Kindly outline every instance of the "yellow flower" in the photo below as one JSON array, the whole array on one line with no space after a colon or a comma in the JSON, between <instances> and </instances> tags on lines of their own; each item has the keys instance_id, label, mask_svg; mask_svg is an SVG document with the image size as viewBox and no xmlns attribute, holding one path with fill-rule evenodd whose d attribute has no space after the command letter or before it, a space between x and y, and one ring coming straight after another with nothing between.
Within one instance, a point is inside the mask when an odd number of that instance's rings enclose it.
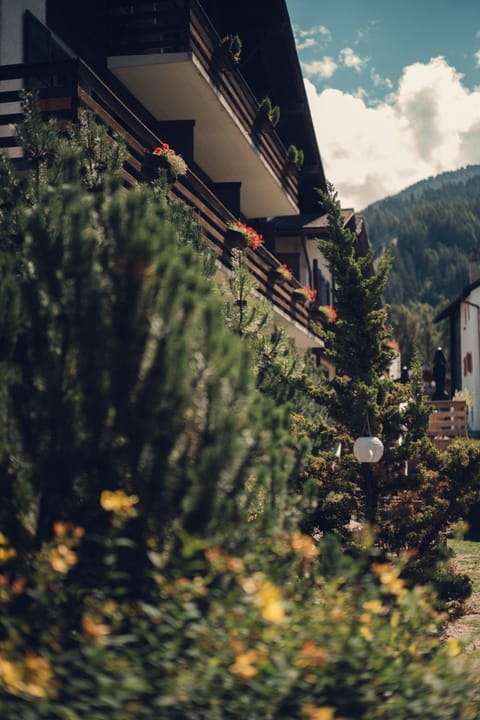
<instances>
[{"instance_id":1,"label":"yellow flower","mask_svg":"<svg viewBox=\"0 0 480 720\"><path fill-rule=\"evenodd\" d=\"M399 597L405 593L404 581L399 577L400 571L390 563L372 563L372 572L379 577L381 584L388 589L390 593Z\"/></svg>"},{"instance_id":2,"label":"yellow flower","mask_svg":"<svg viewBox=\"0 0 480 720\"><path fill-rule=\"evenodd\" d=\"M244 566L242 560L238 558L230 556L225 558L225 564L227 569L233 572L243 572Z\"/></svg>"},{"instance_id":3,"label":"yellow flower","mask_svg":"<svg viewBox=\"0 0 480 720\"><path fill-rule=\"evenodd\" d=\"M387 562L388 563L372 563L371 569L373 573L378 577L380 577L386 573L392 571L393 567L391 563Z\"/></svg>"},{"instance_id":4,"label":"yellow flower","mask_svg":"<svg viewBox=\"0 0 480 720\"><path fill-rule=\"evenodd\" d=\"M388 584L387 587L390 593L398 597L402 597L406 594L406 590L404 585L404 581L399 577Z\"/></svg>"},{"instance_id":5,"label":"yellow flower","mask_svg":"<svg viewBox=\"0 0 480 720\"><path fill-rule=\"evenodd\" d=\"M364 638L365 640L370 641L373 639L373 634L369 627L365 627L367 626L362 626L359 631L360 636Z\"/></svg>"},{"instance_id":6,"label":"yellow flower","mask_svg":"<svg viewBox=\"0 0 480 720\"><path fill-rule=\"evenodd\" d=\"M318 556L318 549L315 545L313 539L308 535L298 532L294 532L291 537L291 549L301 555L304 560L310 561L314 559Z\"/></svg>"},{"instance_id":7,"label":"yellow flower","mask_svg":"<svg viewBox=\"0 0 480 720\"><path fill-rule=\"evenodd\" d=\"M368 625L371 623L372 617L370 613L363 613L359 616L359 620L362 625Z\"/></svg>"},{"instance_id":8,"label":"yellow flower","mask_svg":"<svg viewBox=\"0 0 480 720\"><path fill-rule=\"evenodd\" d=\"M249 577L240 579L240 583L243 589L246 593L255 595L254 601L256 606L258 607L263 618L269 622L278 623L284 619L285 612L280 591L273 583L264 579L263 573L257 573Z\"/></svg>"},{"instance_id":9,"label":"yellow flower","mask_svg":"<svg viewBox=\"0 0 480 720\"><path fill-rule=\"evenodd\" d=\"M462 647L459 642L456 638L449 638L446 642L447 651L449 656L454 657L459 656L462 652Z\"/></svg>"},{"instance_id":10,"label":"yellow flower","mask_svg":"<svg viewBox=\"0 0 480 720\"><path fill-rule=\"evenodd\" d=\"M281 599L281 595L279 590L274 584L267 580L260 585L257 591L257 604L261 605L265 605L271 602L276 602Z\"/></svg>"},{"instance_id":11,"label":"yellow flower","mask_svg":"<svg viewBox=\"0 0 480 720\"><path fill-rule=\"evenodd\" d=\"M363 603L363 608L368 612L375 614L380 614L384 611L384 607L381 601L377 599L373 599Z\"/></svg>"},{"instance_id":12,"label":"yellow flower","mask_svg":"<svg viewBox=\"0 0 480 720\"><path fill-rule=\"evenodd\" d=\"M308 640L303 643L301 650L301 654L298 660L297 665L300 667L315 667L322 668L324 667L329 656L329 652L326 648L316 645L312 640Z\"/></svg>"},{"instance_id":13,"label":"yellow flower","mask_svg":"<svg viewBox=\"0 0 480 720\"><path fill-rule=\"evenodd\" d=\"M235 658L235 662L229 667L230 672L240 678L247 680L253 678L257 673L257 669L254 665L258 658L258 654L254 649L239 653Z\"/></svg>"},{"instance_id":14,"label":"yellow flower","mask_svg":"<svg viewBox=\"0 0 480 720\"><path fill-rule=\"evenodd\" d=\"M338 624L339 623L345 618L346 614L345 610L342 609L337 607L334 607L330 612L330 617L334 623L334 624Z\"/></svg>"},{"instance_id":15,"label":"yellow flower","mask_svg":"<svg viewBox=\"0 0 480 720\"><path fill-rule=\"evenodd\" d=\"M97 615L93 616L86 613L82 614L82 628L85 633L93 637L101 637L110 634L111 630L110 626L107 625L101 622L101 618Z\"/></svg>"},{"instance_id":16,"label":"yellow flower","mask_svg":"<svg viewBox=\"0 0 480 720\"><path fill-rule=\"evenodd\" d=\"M261 608L261 613L263 618L269 622L276 624L283 621L285 615L285 611L283 605L279 602L270 602Z\"/></svg>"},{"instance_id":17,"label":"yellow flower","mask_svg":"<svg viewBox=\"0 0 480 720\"><path fill-rule=\"evenodd\" d=\"M12 548L0 547L0 563L5 563L9 560L16 556L16 551Z\"/></svg>"},{"instance_id":18,"label":"yellow flower","mask_svg":"<svg viewBox=\"0 0 480 720\"><path fill-rule=\"evenodd\" d=\"M139 498L135 495L128 495L122 490L113 491L105 490L101 492L100 503L103 509L110 512L118 512L131 510L135 504L139 503Z\"/></svg>"},{"instance_id":19,"label":"yellow flower","mask_svg":"<svg viewBox=\"0 0 480 720\"><path fill-rule=\"evenodd\" d=\"M301 708L303 714L310 720L334 720L335 716L335 713L333 708L325 706L321 707L314 706L313 704L304 704Z\"/></svg>"},{"instance_id":20,"label":"yellow flower","mask_svg":"<svg viewBox=\"0 0 480 720\"><path fill-rule=\"evenodd\" d=\"M52 549L49 554L49 561L52 568L56 571L65 574L68 572L71 566L75 565L78 559L76 553L65 545L60 545L57 547Z\"/></svg>"},{"instance_id":21,"label":"yellow flower","mask_svg":"<svg viewBox=\"0 0 480 720\"><path fill-rule=\"evenodd\" d=\"M13 694L18 695L26 693L35 697L55 697L57 686L51 666L48 658L44 658L29 652L25 657L23 663L13 662L0 657L0 679L8 691Z\"/></svg>"},{"instance_id":22,"label":"yellow flower","mask_svg":"<svg viewBox=\"0 0 480 720\"><path fill-rule=\"evenodd\" d=\"M16 556L16 549L9 547L9 540L4 534L0 532L0 564L5 563L9 560Z\"/></svg>"},{"instance_id":23,"label":"yellow flower","mask_svg":"<svg viewBox=\"0 0 480 720\"><path fill-rule=\"evenodd\" d=\"M278 623L284 619L285 611L281 599L281 595L279 590L274 584L267 580L262 582L256 593L255 603L260 609L262 617L269 622Z\"/></svg>"},{"instance_id":24,"label":"yellow flower","mask_svg":"<svg viewBox=\"0 0 480 720\"><path fill-rule=\"evenodd\" d=\"M55 535L59 539L72 541L74 544L78 543L85 533L84 528L68 523L59 521L54 523L53 527Z\"/></svg>"},{"instance_id":25,"label":"yellow flower","mask_svg":"<svg viewBox=\"0 0 480 720\"><path fill-rule=\"evenodd\" d=\"M391 627L395 629L399 626L400 622L400 616L398 612L394 611L390 619L390 623Z\"/></svg>"}]
</instances>

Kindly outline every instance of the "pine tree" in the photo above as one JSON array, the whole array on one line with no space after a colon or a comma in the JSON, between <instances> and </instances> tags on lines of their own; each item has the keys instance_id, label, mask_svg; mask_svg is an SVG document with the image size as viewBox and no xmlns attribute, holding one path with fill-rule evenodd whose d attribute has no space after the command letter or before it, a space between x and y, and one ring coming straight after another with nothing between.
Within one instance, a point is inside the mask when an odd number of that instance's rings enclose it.
<instances>
[{"instance_id":1,"label":"pine tree","mask_svg":"<svg viewBox=\"0 0 480 720\"><path fill-rule=\"evenodd\" d=\"M334 194L323 194L321 200L329 218L329 238L318 243L328 261L335 283L335 305L338 315L334 330L326 333L327 352L336 365L336 374L324 396L336 438L343 443L344 453L339 459L321 451L311 469L318 479L319 489L318 506L310 521L323 529L344 533L349 514L374 528L379 546L397 552L406 547L418 549L420 564L427 554L441 546L448 524L458 519L472 493L477 473L474 466L475 447L460 453L462 459L442 461L426 436L429 411L425 403L420 361L415 361L410 384L404 385L389 380L386 373L391 357L390 336L387 321L387 308L382 303L382 293L387 280L390 259L384 255L373 274L373 256L369 252L364 258L357 255L354 234L344 228L340 207ZM354 441L358 436L379 435L384 445L384 453L380 462L358 464L351 454ZM452 488L458 486L455 475L446 469L450 462L461 462L466 482L456 505L451 502ZM432 493L432 477L440 478L436 493Z\"/></svg>"},{"instance_id":2,"label":"pine tree","mask_svg":"<svg viewBox=\"0 0 480 720\"><path fill-rule=\"evenodd\" d=\"M151 187L124 188L108 163L94 181L85 182L78 135L72 130L65 136L61 151L44 166L40 183L34 168L32 180L37 199L34 203L28 188L13 201L15 232L21 242L24 270L17 278L6 247L2 254L3 274L0 292L6 299L1 320L8 341L2 345L0 408L7 432L3 437L0 461L4 476L11 479L2 516L11 539L17 544L26 530L37 547L50 539L56 520L82 525L89 537L103 535L109 525L99 502L102 492L120 490L139 499L137 517L131 523L130 540L137 549L130 569L137 579L148 564L147 542L163 547L175 523L192 533L211 534L230 524L229 540L245 534L247 518L257 517L250 527L285 524L290 513L287 495L290 479L296 477L305 445L297 446L290 434L290 410L257 391L251 351L246 342L226 328L220 299L188 241L181 245L182 223L173 225L168 209ZM85 552L93 553L91 542L84 542ZM98 147L100 158L109 150ZM90 573L87 556L84 568Z\"/></svg>"}]
</instances>

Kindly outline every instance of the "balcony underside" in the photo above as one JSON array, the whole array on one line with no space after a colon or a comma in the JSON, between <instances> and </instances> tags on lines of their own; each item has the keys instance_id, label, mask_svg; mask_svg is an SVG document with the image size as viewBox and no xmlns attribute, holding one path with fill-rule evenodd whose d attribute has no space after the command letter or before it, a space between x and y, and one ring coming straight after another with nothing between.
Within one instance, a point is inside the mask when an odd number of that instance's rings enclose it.
<instances>
[{"instance_id":1,"label":"balcony underside","mask_svg":"<svg viewBox=\"0 0 480 720\"><path fill-rule=\"evenodd\" d=\"M158 121L195 120L194 135L194 161L209 177L214 183L241 183L241 212L247 217L265 217L298 213L298 206L282 185L253 141L251 136L240 124L219 90L190 53L114 56L108 59L109 68L128 89Z\"/></svg>"}]
</instances>

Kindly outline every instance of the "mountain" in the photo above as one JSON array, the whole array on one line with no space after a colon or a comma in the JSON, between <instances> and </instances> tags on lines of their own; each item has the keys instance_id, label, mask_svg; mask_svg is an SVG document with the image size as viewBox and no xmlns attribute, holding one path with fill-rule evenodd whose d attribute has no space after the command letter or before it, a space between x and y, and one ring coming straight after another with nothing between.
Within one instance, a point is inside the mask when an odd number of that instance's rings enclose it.
<instances>
[{"instance_id":1,"label":"mountain","mask_svg":"<svg viewBox=\"0 0 480 720\"><path fill-rule=\"evenodd\" d=\"M365 217L371 244L377 254L389 249L394 259L385 298L388 303L395 305L405 305L411 302L427 303L435 308L456 295L468 282L468 250L480 244L480 165L472 165L457 171L444 173L415 184L395 195L368 206L361 214Z\"/></svg>"}]
</instances>

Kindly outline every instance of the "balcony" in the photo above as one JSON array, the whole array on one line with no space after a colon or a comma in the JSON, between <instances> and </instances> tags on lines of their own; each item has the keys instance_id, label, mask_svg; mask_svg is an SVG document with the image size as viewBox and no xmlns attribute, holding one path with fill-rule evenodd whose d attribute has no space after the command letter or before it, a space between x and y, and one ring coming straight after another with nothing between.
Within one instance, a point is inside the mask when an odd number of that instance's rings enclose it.
<instances>
[{"instance_id":1,"label":"balcony","mask_svg":"<svg viewBox=\"0 0 480 720\"><path fill-rule=\"evenodd\" d=\"M134 111L129 102L129 98L117 93L80 59L62 62L25 65L0 66L0 151L10 155L21 167L24 163L22 150L18 145L11 125L21 121L19 97L21 87L36 87L39 93L41 110L45 115L67 120L76 120L79 108L89 109L113 133L122 137L127 146L128 156L123 173L124 184L131 185L147 180L144 171L146 158L150 158L152 149L165 141L156 132L148 116L142 116L138 109ZM258 285L258 292L272 302L278 324L284 326L299 348L323 348L323 342L310 328L310 313L308 308L292 301L292 290L300 284L294 279L283 284L272 279L272 270L280 263L266 248L262 247L255 251L247 251L247 261ZM191 207L202 228L202 232L217 255L219 277L230 271L231 256L224 240L228 221L236 219L210 185L191 167L186 175L179 178L171 190L171 195Z\"/></svg>"},{"instance_id":2,"label":"balcony","mask_svg":"<svg viewBox=\"0 0 480 720\"><path fill-rule=\"evenodd\" d=\"M286 150L273 128L257 133L255 124L258 102L238 68L226 73L216 61L220 39L198 2L193 0L181 9L173 1L134 4L115 0L109 4L111 36L108 67L121 82L161 124L179 121L194 121L193 142L193 161L214 184L240 183L240 212L249 218L298 214L297 179L285 173Z\"/></svg>"}]
</instances>

